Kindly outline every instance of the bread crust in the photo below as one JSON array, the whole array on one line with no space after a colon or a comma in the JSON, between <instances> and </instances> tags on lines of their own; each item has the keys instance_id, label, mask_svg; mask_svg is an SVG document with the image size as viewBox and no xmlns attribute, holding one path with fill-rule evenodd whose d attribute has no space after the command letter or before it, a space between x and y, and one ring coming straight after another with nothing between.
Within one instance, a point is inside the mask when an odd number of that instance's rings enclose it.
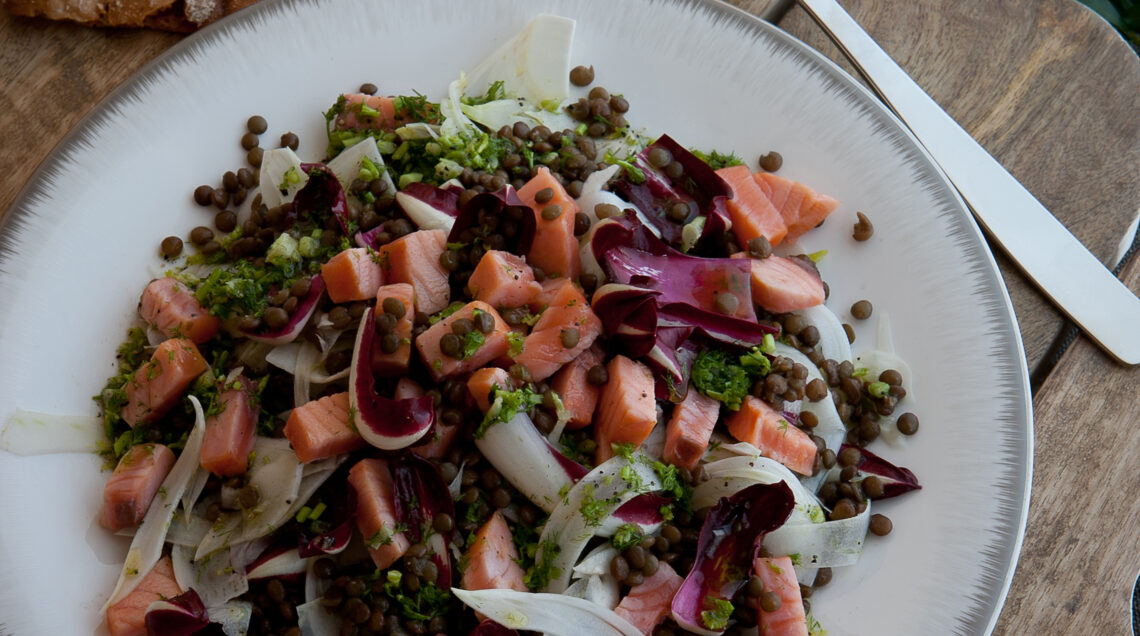
<instances>
[{"instance_id":1,"label":"bread crust","mask_svg":"<svg viewBox=\"0 0 1140 636\"><path fill-rule=\"evenodd\" d=\"M257 0L0 0L0 5L13 15L72 21L98 27L139 27L186 33L191 32L230 13L253 4Z\"/></svg>"}]
</instances>

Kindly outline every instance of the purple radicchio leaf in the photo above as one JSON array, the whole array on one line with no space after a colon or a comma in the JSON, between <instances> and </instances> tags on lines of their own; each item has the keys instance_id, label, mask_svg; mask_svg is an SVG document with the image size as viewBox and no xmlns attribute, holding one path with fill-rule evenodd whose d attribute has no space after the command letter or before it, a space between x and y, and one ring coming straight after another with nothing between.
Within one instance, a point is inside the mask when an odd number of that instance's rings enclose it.
<instances>
[{"instance_id":1,"label":"purple radicchio leaf","mask_svg":"<svg viewBox=\"0 0 1140 636\"><path fill-rule=\"evenodd\" d=\"M370 306L360 320L352 361L349 382L350 406L357 431L371 445L386 451L397 451L413 445L430 434L435 421L434 401L428 396L400 399L394 399L382 396L377 393L372 361L372 353L376 332L373 319L374 309Z\"/></svg>"},{"instance_id":2,"label":"purple radicchio leaf","mask_svg":"<svg viewBox=\"0 0 1140 636\"><path fill-rule=\"evenodd\" d=\"M529 253L535 237L536 221L533 211L520 199L512 186L507 185L495 192L486 192L475 195L462 206L447 239L448 243L465 244L472 244L494 233L501 234L506 240L500 249L523 257ZM508 227L515 228L509 232Z\"/></svg>"},{"instance_id":3,"label":"purple radicchio leaf","mask_svg":"<svg viewBox=\"0 0 1140 636\"><path fill-rule=\"evenodd\" d=\"M729 293L736 299L732 317L755 322L756 317L752 300L751 279L751 263L744 259L694 257L669 249L666 253L656 254L626 246L610 248L603 256L602 264L609 281L641 286L662 292L658 302L662 304L680 303L692 306L716 316L730 315L718 310L718 298Z\"/></svg>"},{"instance_id":4,"label":"purple radicchio leaf","mask_svg":"<svg viewBox=\"0 0 1140 636\"><path fill-rule=\"evenodd\" d=\"M877 499L884 499L898 496L914 490L918 490L922 488L913 472L906 468L897 466L890 462L863 448L857 448L861 455L861 460L856 465L862 478L867 476L874 475L880 479L883 485L883 495ZM840 447L840 452L849 446L845 444Z\"/></svg>"},{"instance_id":5,"label":"purple radicchio leaf","mask_svg":"<svg viewBox=\"0 0 1140 636\"><path fill-rule=\"evenodd\" d=\"M452 566L448 546L452 541L454 530L442 533L433 530L433 521L436 516L444 514L455 518L454 503L447 485L437 469L431 462L412 453L407 453L393 461L392 469L397 519L407 528L406 534L412 543L425 543L429 548L432 560L438 569L437 585L442 589L449 589L452 584Z\"/></svg>"},{"instance_id":6,"label":"purple radicchio leaf","mask_svg":"<svg viewBox=\"0 0 1140 636\"><path fill-rule=\"evenodd\" d=\"M145 615L145 624L148 636L187 636L203 629L209 624L206 609L197 592L192 589L185 593L175 597L155 601L148 606Z\"/></svg>"},{"instance_id":7,"label":"purple radicchio leaf","mask_svg":"<svg viewBox=\"0 0 1140 636\"><path fill-rule=\"evenodd\" d=\"M259 342L276 345L292 342L302 331L307 324L317 308L326 286L321 275L317 274L310 278L310 290L300 301L286 324L278 328L274 329L264 325L257 332L244 332L249 339Z\"/></svg>"},{"instance_id":8,"label":"purple radicchio leaf","mask_svg":"<svg viewBox=\"0 0 1140 636\"><path fill-rule=\"evenodd\" d=\"M700 633L716 633L703 624L701 613L715 600L730 601L746 581L764 536L784 524L794 506L794 497L789 487L781 481L774 484L755 484L719 501L710 511L700 531L694 564L673 599L671 608L673 618L682 628Z\"/></svg>"},{"instance_id":9,"label":"purple radicchio leaf","mask_svg":"<svg viewBox=\"0 0 1140 636\"><path fill-rule=\"evenodd\" d=\"M348 223L351 219L345 194L339 180L323 163L304 163L301 168L308 174L309 180L297 193L292 203L294 216L303 216L309 214L318 219L331 212L336 217L345 236L349 235Z\"/></svg>"},{"instance_id":10,"label":"purple radicchio leaf","mask_svg":"<svg viewBox=\"0 0 1140 636\"><path fill-rule=\"evenodd\" d=\"M636 184L627 178L616 182L614 189L639 209L661 234L662 238L671 245L680 246L682 242L682 227L703 215L706 220L701 237L719 236L730 227L724 201L732 197L731 188L708 164L694 155L667 135L663 135L634 158L633 163L645 174L645 181ZM675 179L655 168L648 159L649 153L658 148L668 151L674 161L683 167L682 173ZM670 208L678 204L686 205L689 211L683 219L674 222L668 215Z\"/></svg>"},{"instance_id":11,"label":"purple radicchio leaf","mask_svg":"<svg viewBox=\"0 0 1140 636\"><path fill-rule=\"evenodd\" d=\"M602 322L604 330L621 349L632 358L639 358L648 354L654 347L658 322L658 316L656 298L659 292L631 285L607 284L598 289L593 296L591 307Z\"/></svg>"}]
</instances>

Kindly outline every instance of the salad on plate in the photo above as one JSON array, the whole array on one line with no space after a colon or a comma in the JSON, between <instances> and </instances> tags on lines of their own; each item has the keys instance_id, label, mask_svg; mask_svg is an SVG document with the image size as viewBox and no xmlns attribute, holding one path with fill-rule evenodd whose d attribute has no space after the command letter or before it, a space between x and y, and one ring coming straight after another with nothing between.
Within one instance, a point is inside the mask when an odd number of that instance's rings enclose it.
<instances>
[{"instance_id":1,"label":"salad on plate","mask_svg":"<svg viewBox=\"0 0 1140 636\"><path fill-rule=\"evenodd\" d=\"M436 102L421 94L386 96L372 83L336 98L326 113L327 139L311 140L285 133L278 149L261 147L269 122L252 116L241 142L250 164L194 191L196 204L213 210L213 224L161 240L162 268L141 293L138 320L119 349L118 370L96 398L103 413L98 425L18 411L0 438L6 450L31 454L98 441L111 469L98 524L132 539L121 573L102 610L111 634L636 634L701 633L822 634L811 612L812 592L857 563L868 535L887 536L892 525L872 504L920 488L914 474L867 448L883 438L897 445L919 428L908 402L909 368L892 351L885 317L876 348L852 352L853 332L827 307L826 252L803 254L796 240L826 220L857 214L811 186L780 177L780 155L768 152L754 169L729 150L685 146L667 132L637 128L635 104L595 83L593 67L570 66L574 21L542 14L485 60L462 73ZM870 237L872 221L860 211L851 240ZM850 308L856 320L872 317L870 301Z\"/></svg>"}]
</instances>

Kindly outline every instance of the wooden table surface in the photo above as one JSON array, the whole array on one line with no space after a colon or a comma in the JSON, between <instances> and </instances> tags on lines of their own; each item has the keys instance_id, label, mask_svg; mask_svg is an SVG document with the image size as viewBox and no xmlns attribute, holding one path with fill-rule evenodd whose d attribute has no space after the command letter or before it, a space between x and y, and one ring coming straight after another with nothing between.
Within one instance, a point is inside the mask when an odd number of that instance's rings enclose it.
<instances>
[{"instance_id":1,"label":"wooden table surface","mask_svg":"<svg viewBox=\"0 0 1140 636\"><path fill-rule=\"evenodd\" d=\"M1073 0L842 0L842 4L913 77L1104 261L1112 263L1140 207L1140 122L1135 106L1140 92L1140 60L1108 25ZM1123 634L1129 631L1128 612L1132 582L1140 569L1140 503L1133 487L1140 484L1140 400L1134 399L1140 380L1140 370L1118 366L1082 336L1056 356L1070 326L999 253L1035 382L1035 457L1032 504L1022 554L996 634L1058 633ZM142 30L98 30L75 25L12 17L0 10L0 214L7 210L35 169L56 144L92 107L143 65L181 39L180 35ZM732 0L739 7L774 20L781 27L851 69L806 13L786 0ZM1140 257L1125 264L1120 276L1133 291L1140 290Z\"/></svg>"}]
</instances>

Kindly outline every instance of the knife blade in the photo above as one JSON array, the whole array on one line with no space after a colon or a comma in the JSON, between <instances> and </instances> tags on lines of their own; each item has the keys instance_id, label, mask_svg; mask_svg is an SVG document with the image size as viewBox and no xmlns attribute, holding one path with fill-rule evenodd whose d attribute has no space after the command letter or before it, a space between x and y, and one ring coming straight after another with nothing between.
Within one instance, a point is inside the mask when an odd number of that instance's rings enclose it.
<instances>
[{"instance_id":1,"label":"knife blade","mask_svg":"<svg viewBox=\"0 0 1140 636\"><path fill-rule=\"evenodd\" d=\"M1140 363L1140 300L1067 230L1065 226L905 73L835 0L797 0L859 70L874 91L919 140L965 200L978 222L1027 276L1060 310L1076 323L1096 343L1118 361L1132 366Z\"/></svg>"}]
</instances>

